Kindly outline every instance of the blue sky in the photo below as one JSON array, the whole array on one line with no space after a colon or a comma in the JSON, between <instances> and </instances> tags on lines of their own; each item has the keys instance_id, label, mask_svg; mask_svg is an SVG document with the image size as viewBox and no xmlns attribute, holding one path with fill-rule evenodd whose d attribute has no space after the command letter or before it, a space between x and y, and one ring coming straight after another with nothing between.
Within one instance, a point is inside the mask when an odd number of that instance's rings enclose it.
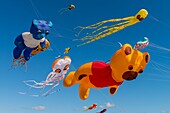
<instances>
[{"instance_id":1,"label":"blue sky","mask_svg":"<svg viewBox=\"0 0 170 113\"><path fill-rule=\"evenodd\" d=\"M148 0L94 0L33 0L33 4L31 4L31 0L1 0L0 9L1 19L0 17L1 25L1 33L0 31L1 38L0 45L2 45L0 49L1 55L1 61L0 65L1 69L0 87L1 91L0 101L0 113L35 113L39 112L46 113L81 113L83 110L83 106L88 106L94 103L101 105L105 105L105 103L110 102L116 106L108 109L107 113L169 113L170 111L169 103L170 97L169 83L170 67L170 51L169 38L170 22L168 21L170 17L169 13L170 9L169 4L170 4L169 0L156 0L154 1ZM112 97L108 92L108 88L104 88L100 90L95 89L91 89L90 95L88 99L84 101L79 99L78 90L78 85L68 88L63 87L61 83L57 89L61 89L58 93L44 97L33 97L26 95L20 95L16 92L26 90L29 88L24 85L22 81L27 80L32 80L41 81L45 79L47 74L51 71L51 66L56 57L64 51L64 48L69 46L73 48L68 55L72 58L72 63L69 71L74 71L81 65L87 62L94 61L106 61L111 58L115 51L120 48L117 42L121 42L122 44L129 43L133 45L145 36L149 38L151 43L156 44L167 49L160 49L150 46L142 50L150 53L151 57L151 61L147 66L144 72L136 80L127 82L126 80L120 87L117 93ZM47 37L51 42L51 51L48 50L31 58L31 59L28 63L28 69L25 73L25 67L21 68L11 69L12 59L13 59L12 52L15 46L13 42L18 35L25 31L29 31L30 26L33 19L41 19L53 22L54 26L51 30L51 34ZM106 19L125 17L134 15L142 8L147 9L149 13L148 17L143 21L95 42L77 48L74 46L82 42L73 42L70 40L74 38L77 31L72 29L78 26L84 26L96 23ZM73 4L77 7L73 10L72 10L59 15L58 11L62 8L66 8L69 4ZM44 105L45 109L40 112L31 108ZM102 109L98 107L96 110L88 111L90 113L95 113ZM33 90L30 93L38 92Z\"/></svg>"}]
</instances>

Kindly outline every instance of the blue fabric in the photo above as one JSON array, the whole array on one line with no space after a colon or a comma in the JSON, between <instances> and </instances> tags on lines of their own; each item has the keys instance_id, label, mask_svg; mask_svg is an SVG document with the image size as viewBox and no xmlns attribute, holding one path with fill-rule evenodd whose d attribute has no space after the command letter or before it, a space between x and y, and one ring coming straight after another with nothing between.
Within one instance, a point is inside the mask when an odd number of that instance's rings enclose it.
<instances>
[{"instance_id":1,"label":"blue fabric","mask_svg":"<svg viewBox=\"0 0 170 113\"><path fill-rule=\"evenodd\" d=\"M45 48L46 44L46 40L44 40L44 41L40 43L40 46L43 48Z\"/></svg>"},{"instance_id":2,"label":"blue fabric","mask_svg":"<svg viewBox=\"0 0 170 113\"><path fill-rule=\"evenodd\" d=\"M42 20L33 20L32 23L30 30L30 32L33 36L33 38L39 40L43 38L49 34L50 29L53 25L51 21L49 22ZM13 51L13 55L15 59L17 59L21 56L22 52L23 50L24 52L24 57L27 62L30 59L32 50L35 50L38 46L34 48L30 48L25 45L24 40L22 36L22 34L17 37L16 38L14 42L14 43L16 46ZM40 45L43 48L45 48L46 44L46 40L43 41L45 42L41 42ZM41 32L38 32L39 31Z\"/></svg>"},{"instance_id":3,"label":"blue fabric","mask_svg":"<svg viewBox=\"0 0 170 113\"><path fill-rule=\"evenodd\" d=\"M26 48L24 51L24 57L27 62L29 59L30 59L32 50L34 50L38 47L34 48Z\"/></svg>"}]
</instances>

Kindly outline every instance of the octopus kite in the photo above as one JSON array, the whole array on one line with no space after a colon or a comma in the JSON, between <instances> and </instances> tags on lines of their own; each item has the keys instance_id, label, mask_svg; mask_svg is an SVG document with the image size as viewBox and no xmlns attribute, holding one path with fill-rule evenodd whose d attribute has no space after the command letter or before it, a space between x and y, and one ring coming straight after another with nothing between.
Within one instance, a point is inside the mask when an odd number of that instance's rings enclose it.
<instances>
[{"instance_id":1,"label":"octopus kite","mask_svg":"<svg viewBox=\"0 0 170 113\"><path fill-rule=\"evenodd\" d=\"M24 81L25 84L31 88L39 88L44 89L46 85L47 86L52 86L52 88L51 88L46 92L42 94L42 96L46 96L50 94L50 90L51 91L57 86L61 83L59 82L64 79L65 75L67 72L69 68L71 61L70 57L66 56L63 59L61 58L56 59L53 63L52 65L52 69L53 71L48 74L45 81L39 82L34 81L36 80L32 80Z\"/></svg>"},{"instance_id":2,"label":"octopus kite","mask_svg":"<svg viewBox=\"0 0 170 113\"><path fill-rule=\"evenodd\" d=\"M134 16L133 16L122 18L115 19L105 20L101 22L99 22L95 24L93 24L89 26L81 27L83 26L79 26L76 28L81 28L81 29L77 35L75 36L79 36L82 31L86 29L93 29L95 30L90 33L85 33L88 35L84 37L79 39L75 39L72 41L78 40L85 41L87 41L81 44L77 45L77 47L87 44L100 39L112 34L121 30L127 27L135 24L143 20L147 17L148 13L147 11L148 10L142 9ZM109 26L103 25L109 23L111 22L117 22L119 23L115 24Z\"/></svg>"}]
</instances>

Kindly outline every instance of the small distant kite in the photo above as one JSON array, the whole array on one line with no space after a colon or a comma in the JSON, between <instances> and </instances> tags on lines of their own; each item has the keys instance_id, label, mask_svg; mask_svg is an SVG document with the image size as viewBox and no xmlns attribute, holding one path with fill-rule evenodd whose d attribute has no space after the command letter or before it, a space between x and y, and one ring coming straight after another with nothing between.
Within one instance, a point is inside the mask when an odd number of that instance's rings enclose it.
<instances>
[{"instance_id":1,"label":"small distant kite","mask_svg":"<svg viewBox=\"0 0 170 113\"><path fill-rule=\"evenodd\" d=\"M94 104L92 105L86 109L85 108L84 112L89 110L96 109L97 105L98 104Z\"/></svg>"},{"instance_id":2,"label":"small distant kite","mask_svg":"<svg viewBox=\"0 0 170 113\"><path fill-rule=\"evenodd\" d=\"M86 29L93 29L95 30L90 33L85 33L88 34L84 37L79 39L73 39L74 42L76 40L87 41L81 44L77 45L77 47L87 44L100 39L112 34L121 30L127 27L135 24L143 20L147 17L148 13L147 10L143 9L142 9L134 16L133 16L122 18L106 20L99 22L98 23L83 27L81 26L75 27L77 28L81 28L81 29L76 36L79 36L82 31ZM112 23L114 22L115 24L117 21L117 24L109 25L111 26L103 25L105 24L113 22Z\"/></svg>"},{"instance_id":3,"label":"small distant kite","mask_svg":"<svg viewBox=\"0 0 170 113\"><path fill-rule=\"evenodd\" d=\"M65 48L64 54L67 54L71 49L72 48L69 47Z\"/></svg>"},{"instance_id":4,"label":"small distant kite","mask_svg":"<svg viewBox=\"0 0 170 113\"><path fill-rule=\"evenodd\" d=\"M144 40L138 41L135 46L134 49L139 50L143 49L148 46L149 42L149 39L146 37L144 37Z\"/></svg>"},{"instance_id":5,"label":"small distant kite","mask_svg":"<svg viewBox=\"0 0 170 113\"><path fill-rule=\"evenodd\" d=\"M70 3L69 7L60 9L59 14L60 12L60 15L67 11L71 10L75 8L75 5L71 4Z\"/></svg>"},{"instance_id":6,"label":"small distant kite","mask_svg":"<svg viewBox=\"0 0 170 113\"><path fill-rule=\"evenodd\" d=\"M64 53L57 56L56 58L58 58L62 57L66 54L68 54L71 49L72 48L68 47L66 49L65 47Z\"/></svg>"},{"instance_id":7,"label":"small distant kite","mask_svg":"<svg viewBox=\"0 0 170 113\"><path fill-rule=\"evenodd\" d=\"M108 110L106 109L101 110L103 111L97 112L98 113L104 113Z\"/></svg>"}]
</instances>

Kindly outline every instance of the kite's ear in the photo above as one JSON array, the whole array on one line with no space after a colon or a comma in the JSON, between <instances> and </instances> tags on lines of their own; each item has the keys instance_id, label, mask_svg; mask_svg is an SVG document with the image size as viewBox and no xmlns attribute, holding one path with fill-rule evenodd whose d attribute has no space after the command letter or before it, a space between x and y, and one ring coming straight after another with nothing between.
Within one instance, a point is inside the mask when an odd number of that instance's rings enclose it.
<instances>
[{"instance_id":1,"label":"kite's ear","mask_svg":"<svg viewBox=\"0 0 170 113\"><path fill-rule=\"evenodd\" d=\"M143 55L146 63L148 63L150 60L150 56L148 52L144 52Z\"/></svg>"},{"instance_id":2,"label":"kite's ear","mask_svg":"<svg viewBox=\"0 0 170 113\"><path fill-rule=\"evenodd\" d=\"M50 20L48 23L49 28L50 27L54 26L53 25L53 24Z\"/></svg>"},{"instance_id":3,"label":"kite's ear","mask_svg":"<svg viewBox=\"0 0 170 113\"><path fill-rule=\"evenodd\" d=\"M37 26L39 22L37 21L39 20L34 19L32 22L33 24Z\"/></svg>"},{"instance_id":4,"label":"kite's ear","mask_svg":"<svg viewBox=\"0 0 170 113\"><path fill-rule=\"evenodd\" d=\"M121 50L122 54L127 55L131 54L132 52L132 46L130 44L126 44L124 45L123 45Z\"/></svg>"}]
</instances>

